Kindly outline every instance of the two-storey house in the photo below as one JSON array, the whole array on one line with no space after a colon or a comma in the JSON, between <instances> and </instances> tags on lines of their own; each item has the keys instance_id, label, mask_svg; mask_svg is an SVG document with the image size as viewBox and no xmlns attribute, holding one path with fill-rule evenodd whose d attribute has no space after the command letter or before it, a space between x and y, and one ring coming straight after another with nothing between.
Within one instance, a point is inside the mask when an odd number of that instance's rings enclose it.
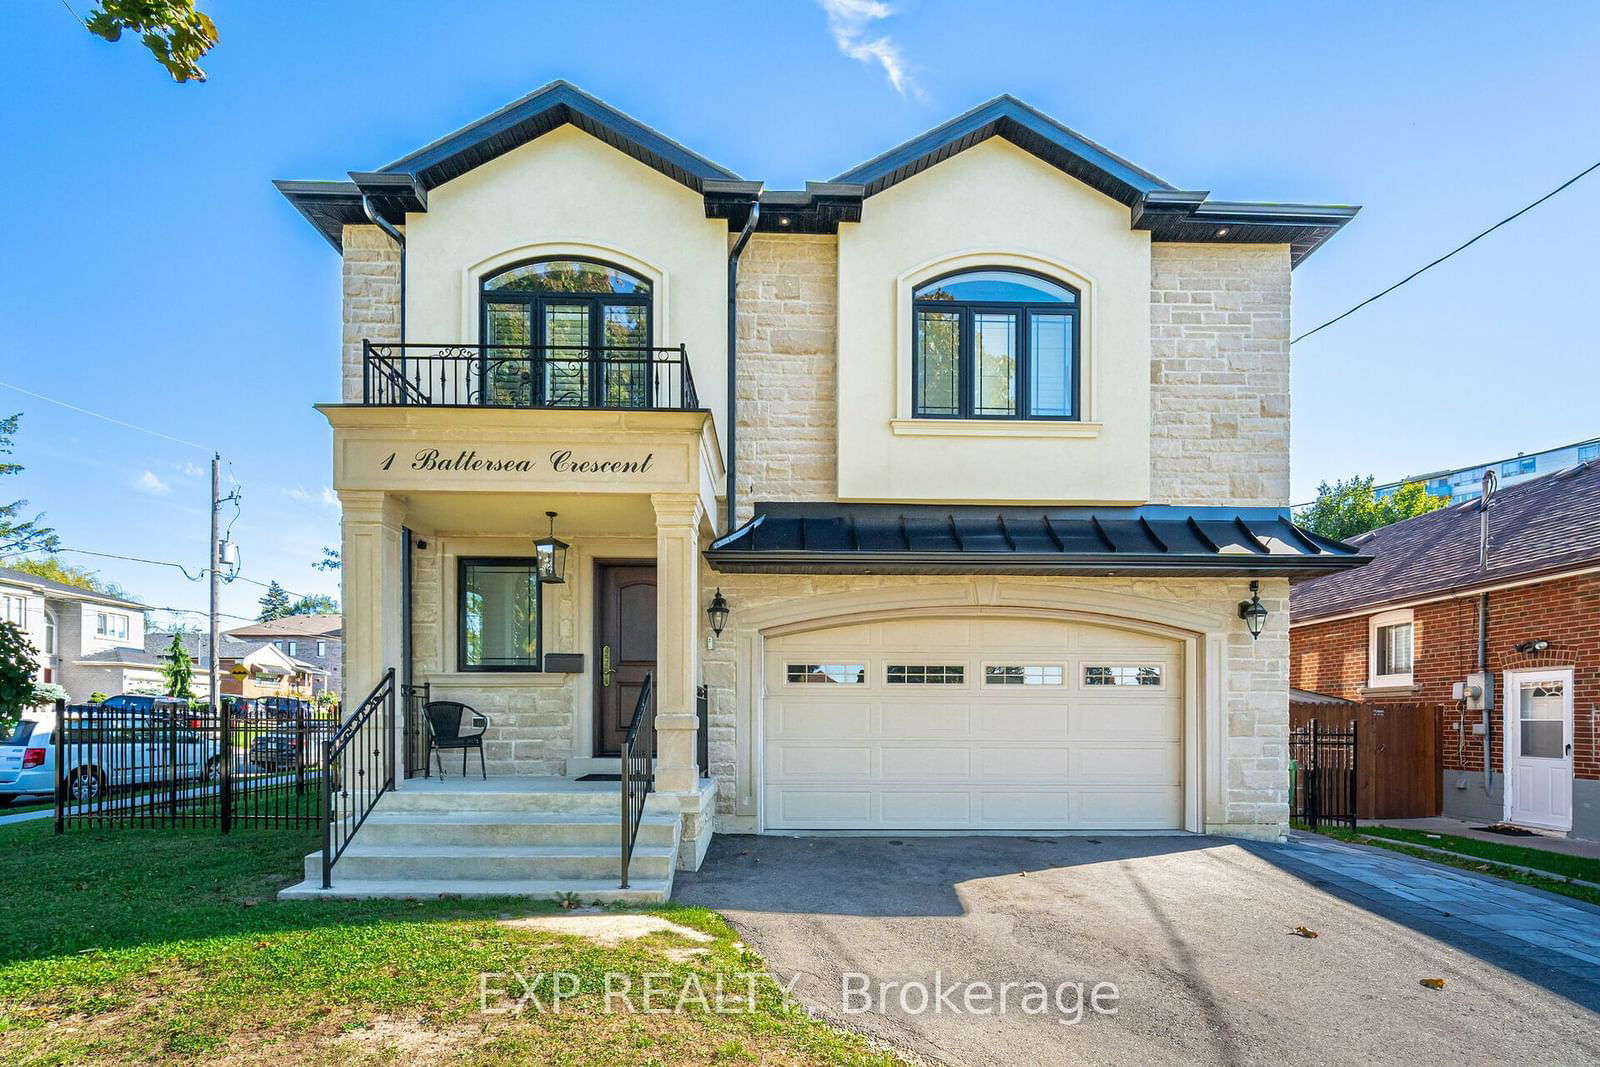
<instances>
[{"instance_id":1,"label":"two-storey house","mask_svg":"<svg viewBox=\"0 0 1600 1067\"><path fill-rule=\"evenodd\" d=\"M696 867L713 832L1167 830L1273 839L1285 833L1289 580L1365 562L1353 550L1297 529L1289 519L1289 272L1353 216L1355 208L1230 202L1172 186L1012 98L1002 96L834 178L785 191L744 179L561 81L386 166L336 182L279 182L282 191L344 257L344 396L320 406L334 429L334 484L343 506L346 707L354 710L385 671L491 716L485 750L490 781L615 774L647 674L653 689L655 803L676 812L678 863Z\"/></svg>"},{"instance_id":2,"label":"two-storey house","mask_svg":"<svg viewBox=\"0 0 1600 1067\"><path fill-rule=\"evenodd\" d=\"M124 669L119 654L141 650L145 642L144 606L131 600L40 577L12 568L0 568L0 620L12 623L25 634L37 653L35 679L64 686L72 700L83 701L96 690L113 694L144 680L139 668Z\"/></svg>"}]
</instances>

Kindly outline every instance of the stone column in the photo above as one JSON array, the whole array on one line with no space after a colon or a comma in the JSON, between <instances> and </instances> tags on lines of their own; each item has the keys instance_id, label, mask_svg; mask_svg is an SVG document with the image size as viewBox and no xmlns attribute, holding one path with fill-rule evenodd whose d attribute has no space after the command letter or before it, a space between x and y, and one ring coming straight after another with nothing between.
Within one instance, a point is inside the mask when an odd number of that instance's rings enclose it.
<instances>
[{"instance_id":1,"label":"stone column","mask_svg":"<svg viewBox=\"0 0 1600 1067\"><path fill-rule=\"evenodd\" d=\"M404 644L402 634L405 611L402 596L402 530L405 519L405 500L382 492L344 490L339 493L343 513L342 526L341 600L343 615L343 682L341 700L343 714L349 715L380 680L387 668L394 667L399 681ZM403 709L397 692L395 753L403 751ZM397 768L397 783L403 775Z\"/></svg>"},{"instance_id":2,"label":"stone column","mask_svg":"<svg viewBox=\"0 0 1600 1067\"><path fill-rule=\"evenodd\" d=\"M657 530L657 638L655 688L657 743L656 789L662 793L688 794L697 790L698 776L696 764L697 719L695 701L698 676L699 546L700 526L705 513L699 495L690 493L652 494Z\"/></svg>"}]
</instances>

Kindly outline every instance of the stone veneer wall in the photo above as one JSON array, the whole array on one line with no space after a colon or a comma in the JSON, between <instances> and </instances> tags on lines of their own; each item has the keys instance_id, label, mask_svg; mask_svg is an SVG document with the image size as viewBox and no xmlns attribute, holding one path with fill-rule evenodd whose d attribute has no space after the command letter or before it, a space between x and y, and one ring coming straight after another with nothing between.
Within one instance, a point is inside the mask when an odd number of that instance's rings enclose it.
<instances>
[{"instance_id":1,"label":"stone veneer wall","mask_svg":"<svg viewBox=\"0 0 1600 1067\"><path fill-rule=\"evenodd\" d=\"M398 342L400 338L400 251L396 243L374 225L346 225L343 231L343 320L342 347L342 397L345 402L359 402L362 397L362 361L364 340Z\"/></svg>"},{"instance_id":2,"label":"stone veneer wall","mask_svg":"<svg viewBox=\"0 0 1600 1067\"><path fill-rule=\"evenodd\" d=\"M999 578L1003 584L1104 591L1168 602L1205 613L1216 620L1209 628L1227 634L1225 707L1221 712L1223 798L1208 797L1208 806L1222 813L1222 821L1211 820L1210 831L1224 835L1272 840L1288 830L1288 582L1281 579L1263 580L1261 596L1269 611L1269 626L1255 642L1237 619L1237 604L1249 596L1248 579ZM702 588L720 587L734 609L728 627L714 649L703 652L702 681L708 688L710 775L718 780L717 815L735 816L738 711L735 696L735 660L741 615L773 604L850 591L934 583L959 583L959 577L725 574L703 569Z\"/></svg>"},{"instance_id":3,"label":"stone veneer wall","mask_svg":"<svg viewBox=\"0 0 1600 1067\"><path fill-rule=\"evenodd\" d=\"M1287 246L1156 243L1152 245L1151 352L1152 397L1151 496L1153 503L1283 507L1289 503L1290 365L1290 266Z\"/></svg>"},{"instance_id":4,"label":"stone veneer wall","mask_svg":"<svg viewBox=\"0 0 1600 1067\"><path fill-rule=\"evenodd\" d=\"M440 538L429 538L430 549L413 553L413 646L415 683L432 682L432 698L458 700L489 716L493 722L484 740L487 774L563 775L574 745L576 712L579 698L578 675L485 673L469 675L457 674L453 608L445 604L444 568L456 566L454 555L447 555ZM576 650L575 582L544 587L546 651ZM520 542L498 554L515 555L524 547ZM479 552L476 545L467 554L494 555L492 551ZM476 774L475 757L468 766Z\"/></svg>"},{"instance_id":5,"label":"stone veneer wall","mask_svg":"<svg viewBox=\"0 0 1600 1067\"><path fill-rule=\"evenodd\" d=\"M757 235L752 238L740 259L738 337L739 351L737 469L740 522L749 518L755 500L835 500L837 493L837 241L833 236Z\"/></svg>"}]
</instances>

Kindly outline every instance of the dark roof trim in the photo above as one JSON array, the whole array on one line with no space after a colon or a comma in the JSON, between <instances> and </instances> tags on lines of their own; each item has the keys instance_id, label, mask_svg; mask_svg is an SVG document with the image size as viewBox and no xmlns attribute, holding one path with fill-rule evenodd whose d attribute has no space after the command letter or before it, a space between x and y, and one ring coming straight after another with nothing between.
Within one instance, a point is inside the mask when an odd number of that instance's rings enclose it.
<instances>
[{"instance_id":1,"label":"dark roof trim","mask_svg":"<svg viewBox=\"0 0 1600 1067\"><path fill-rule=\"evenodd\" d=\"M308 181L278 180L273 183L285 197L336 250L342 251L343 227L348 224L369 224L361 204L361 189L352 181Z\"/></svg>"},{"instance_id":2,"label":"dark roof trim","mask_svg":"<svg viewBox=\"0 0 1600 1067\"><path fill-rule=\"evenodd\" d=\"M567 82L560 79L380 169L384 173L412 174L424 190L434 188L567 123L572 125L698 192L706 180L739 179L737 174L713 162Z\"/></svg>"},{"instance_id":3,"label":"dark roof trim","mask_svg":"<svg viewBox=\"0 0 1600 1067\"><path fill-rule=\"evenodd\" d=\"M1355 216L1360 209L1354 206L1253 203L1209 200L1206 192L1158 191L1150 194L1132 208L1132 228L1149 231L1154 242L1290 244L1291 266L1297 266Z\"/></svg>"},{"instance_id":4,"label":"dark roof trim","mask_svg":"<svg viewBox=\"0 0 1600 1067\"><path fill-rule=\"evenodd\" d=\"M1369 560L1351 547L1296 528L1285 513L1272 509L1184 508L1157 506L1133 508L925 506L791 503L758 503L754 519L711 545L705 556L715 571L734 573L1016 574L1096 576L1151 574L1175 576L1301 577L1361 566Z\"/></svg>"},{"instance_id":5,"label":"dark roof trim","mask_svg":"<svg viewBox=\"0 0 1600 1067\"><path fill-rule=\"evenodd\" d=\"M385 222L403 226L406 213L426 211L428 191L568 123L704 196L706 218L726 219L731 230L741 230L753 199L763 206L758 228L765 233L836 233L840 223L861 221L864 200L994 136L1001 137L1130 208L1132 228L1149 231L1152 241L1289 244L1295 266L1355 216L1357 207L1210 201L1206 192L1180 190L1013 97L999 96L827 182L807 182L804 190L765 190L564 81L556 81L374 172L352 172L352 182L276 182L279 189L336 249L342 247L342 226L368 222L360 200L364 193Z\"/></svg>"},{"instance_id":6,"label":"dark roof trim","mask_svg":"<svg viewBox=\"0 0 1600 1067\"><path fill-rule=\"evenodd\" d=\"M990 137L1000 136L1111 197L1131 206L1147 193L1175 187L1009 95L999 96L834 178L833 182L863 185L869 198Z\"/></svg>"},{"instance_id":7,"label":"dark roof trim","mask_svg":"<svg viewBox=\"0 0 1600 1067\"><path fill-rule=\"evenodd\" d=\"M749 214L751 202L758 199L762 209L757 224L757 232L820 234L836 233L840 222L861 222L864 188L859 185L835 183L807 182L804 190L764 190L760 182L732 181L705 182L704 196L706 218L727 219L730 231L741 231Z\"/></svg>"}]
</instances>

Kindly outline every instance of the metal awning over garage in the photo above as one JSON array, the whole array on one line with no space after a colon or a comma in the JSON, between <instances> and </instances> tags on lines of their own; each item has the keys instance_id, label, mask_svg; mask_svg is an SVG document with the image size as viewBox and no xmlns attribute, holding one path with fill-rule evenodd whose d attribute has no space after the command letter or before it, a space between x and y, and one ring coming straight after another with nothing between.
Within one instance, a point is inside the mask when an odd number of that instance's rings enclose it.
<instances>
[{"instance_id":1,"label":"metal awning over garage","mask_svg":"<svg viewBox=\"0 0 1600 1067\"><path fill-rule=\"evenodd\" d=\"M753 519L713 544L705 555L714 570L731 573L994 574L1084 576L1155 574L1174 576L1306 577L1365 565L1370 559L1351 546L1296 527L1286 512L1272 509L1190 508L1151 506L1132 508L933 506L775 502L757 504Z\"/></svg>"}]
</instances>

